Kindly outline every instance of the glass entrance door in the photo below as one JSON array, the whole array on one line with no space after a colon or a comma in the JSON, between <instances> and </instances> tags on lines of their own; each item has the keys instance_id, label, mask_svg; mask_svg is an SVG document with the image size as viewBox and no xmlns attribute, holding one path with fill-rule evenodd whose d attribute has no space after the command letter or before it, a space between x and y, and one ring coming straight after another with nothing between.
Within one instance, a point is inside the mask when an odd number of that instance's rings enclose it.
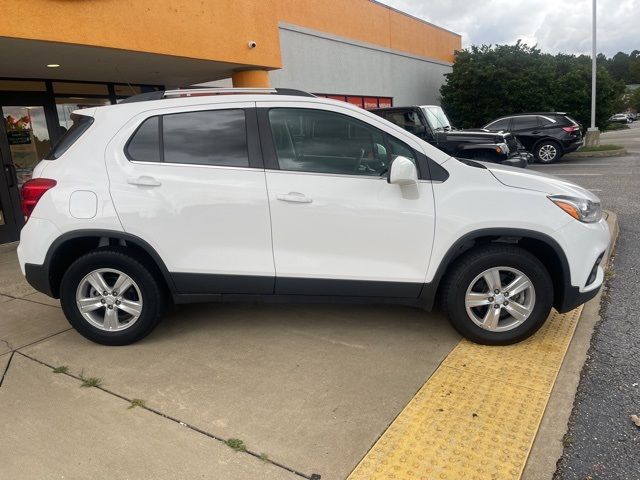
<instances>
[{"instance_id":1,"label":"glass entrance door","mask_svg":"<svg viewBox=\"0 0 640 480\"><path fill-rule=\"evenodd\" d=\"M15 93L10 95L0 94L0 111L2 118L0 129L0 151L2 170L0 174L0 243L14 241L19 238L19 231L24 223L24 218L20 210L20 195L19 191L23 184L31 178L33 170L39 161L42 160L51 147L52 143L59 135L59 128L54 130L54 124L57 124L54 108L44 95Z\"/></svg>"}]
</instances>

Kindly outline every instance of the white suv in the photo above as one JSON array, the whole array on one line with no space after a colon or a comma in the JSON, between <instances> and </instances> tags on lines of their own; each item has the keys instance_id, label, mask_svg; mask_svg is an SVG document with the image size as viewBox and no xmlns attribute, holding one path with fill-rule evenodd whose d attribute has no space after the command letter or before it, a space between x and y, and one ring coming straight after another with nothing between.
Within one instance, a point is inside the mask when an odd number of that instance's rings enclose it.
<instances>
[{"instance_id":1,"label":"white suv","mask_svg":"<svg viewBox=\"0 0 640 480\"><path fill-rule=\"evenodd\" d=\"M564 313L593 297L604 281L600 263L611 237L597 197L587 190L557 178L511 168L452 158L397 126L358 107L292 90L172 90L136 96L121 104L76 111L73 124L23 187L23 211L29 219L22 231L18 254L23 273L34 288L60 300L67 319L83 336L102 344L123 345L144 337L157 325L166 304L205 301L366 302L410 305L430 310L438 298L458 331L471 340L488 344L509 344L528 337L542 325L553 307Z\"/></svg>"}]
</instances>

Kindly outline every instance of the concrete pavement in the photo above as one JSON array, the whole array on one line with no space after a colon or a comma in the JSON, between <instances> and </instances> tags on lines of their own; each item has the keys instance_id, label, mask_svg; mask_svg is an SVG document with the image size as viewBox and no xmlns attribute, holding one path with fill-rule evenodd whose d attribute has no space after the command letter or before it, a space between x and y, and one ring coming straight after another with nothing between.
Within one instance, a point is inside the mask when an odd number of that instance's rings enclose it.
<instances>
[{"instance_id":1,"label":"concrete pavement","mask_svg":"<svg viewBox=\"0 0 640 480\"><path fill-rule=\"evenodd\" d=\"M170 442L173 425L183 421L192 432L181 440L187 450L194 441L193 472L208 472L204 478L253 478L240 473L248 464L266 479L274 467L287 479L292 470L307 478L317 472L324 479L344 479L460 339L443 316L403 307L268 305L193 305L176 307L149 337L129 347L104 347L89 342L68 327L60 309L20 282L14 252L0 253L0 293L12 296L0 305L0 337L8 343L0 353L16 350L0 391L0 409L7 420L0 424L0 438L12 438L11 469L30 464L38 452L46 451L34 473L23 473L22 478L43 478L42 472L74 478L99 477L112 469L113 457L97 456L88 461L89 449L77 432L104 431L100 442L117 445L125 440L120 418L131 414L124 399L141 399L156 413L153 422L139 431L150 450L116 449L119 460L133 468L131 478L139 478L133 466L140 455L148 461L157 445ZM84 405L86 391L77 380L52 373L51 367L67 366L71 375L101 378L105 391L91 389L92 401ZM282 466L277 468L246 453L235 453L222 442L231 438L241 439L250 451ZM216 468L229 462L219 449L240 464L227 471ZM153 478L175 478L170 468L166 474L153 469ZM161 463L172 458L160 447L157 454ZM71 455L70 445L78 444L79 459ZM59 407L65 412L63 420L54 414ZM199 449L211 449L205 457Z\"/></svg>"}]
</instances>

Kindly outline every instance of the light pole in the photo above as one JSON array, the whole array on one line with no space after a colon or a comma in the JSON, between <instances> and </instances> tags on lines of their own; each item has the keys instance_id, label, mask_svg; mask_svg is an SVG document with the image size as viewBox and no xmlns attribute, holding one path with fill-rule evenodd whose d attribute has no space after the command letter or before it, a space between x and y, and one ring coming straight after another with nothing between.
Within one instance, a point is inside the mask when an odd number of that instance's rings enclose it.
<instances>
[{"instance_id":1,"label":"light pole","mask_svg":"<svg viewBox=\"0 0 640 480\"><path fill-rule=\"evenodd\" d=\"M596 86L597 64L596 30L596 0L593 0L592 9L592 75L591 98L591 123L586 136L586 146L599 146L599 131L595 124L596 112Z\"/></svg>"}]
</instances>

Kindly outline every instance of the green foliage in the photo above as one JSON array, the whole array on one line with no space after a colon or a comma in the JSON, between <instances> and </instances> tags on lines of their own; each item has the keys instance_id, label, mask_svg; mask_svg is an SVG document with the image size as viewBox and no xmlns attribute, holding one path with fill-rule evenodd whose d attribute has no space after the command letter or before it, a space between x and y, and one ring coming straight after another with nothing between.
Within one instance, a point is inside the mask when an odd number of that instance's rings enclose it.
<instances>
[{"instance_id":1,"label":"green foliage","mask_svg":"<svg viewBox=\"0 0 640 480\"><path fill-rule=\"evenodd\" d=\"M140 407L145 408L146 406L146 404L144 400L143 399L139 399L135 398L130 401L130 405L126 408L130 409L137 408L135 407Z\"/></svg>"},{"instance_id":2,"label":"green foliage","mask_svg":"<svg viewBox=\"0 0 640 480\"><path fill-rule=\"evenodd\" d=\"M614 79L622 81L627 84L636 84L640 83L640 50L633 50L630 54L619 52L609 59L604 59L604 65L607 69Z\"/></svg>"},{"instance_id":3,"label":"green foliage","mask_svg":"<svg viewBox=\"0 0 640 480\"><path fill-rule=\"evenodd\" d=\"M233 438L231 438L225 441L226 445L236 451L246 451L246 446L243 441L244 440Z\"/></svg>"},{"instance_id":4,"label":"green foliage","mask_svg":"<svg viewBox=\"0 0 640 480\"><path fill-rule=\"evenodd\" d=\"M65 374L67 374L69 369L68 370L68 366L64 365L56 367L53 368L53 373L60 374L60 373Z\"/></svg>"},{"instance_id":5,"label":"green foliage","mask_svg":"<svg viewBox=\"0 0 640 480\"><path fill-rule=\"evenodd\" d=\"M640 112L640 87L633 90L633 91L629 96L628 102L628 106L634 109L639 112Z\"/></svg>"},{"instance_id":6,"label":"green foliage","mask_svg":"<svg viewBox=\"0 0 640 480\"><path fill-rule=\"evenodd\" d=\"M442 105L455 126L465 128L480 127L501 115L535 111L566 111L586 127L590 124L591 57L560 54L555 56L544 53L519 41L514 45L476 46L457 52L453 70L447 77L447 83L441 87ZM615 104L624 89L622 82L615 81L603 66L598 68L596 118L599 126L604 126L615 109Z\"/></svg>"}]
</instances>

